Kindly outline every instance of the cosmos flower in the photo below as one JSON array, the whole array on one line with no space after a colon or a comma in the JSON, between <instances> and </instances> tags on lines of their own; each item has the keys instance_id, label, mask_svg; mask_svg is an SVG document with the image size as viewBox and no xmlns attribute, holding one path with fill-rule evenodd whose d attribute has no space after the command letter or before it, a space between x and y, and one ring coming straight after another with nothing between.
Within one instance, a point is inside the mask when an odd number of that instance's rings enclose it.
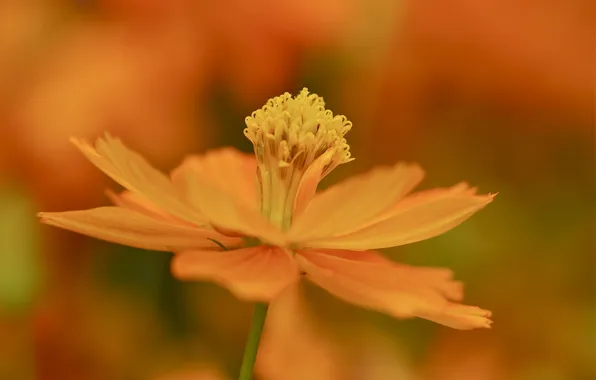
<instances>
[{"instance_id":1,"label":"cosmos flower","mask_svg":"<svg viewBox=\"0 0 596 380\"><path fill-rule=\"evenodd\" d=\"M463 296L462 283L453 280L449 269L414 267L395 263L372 250L407 244L431 238L450 230L492 201L493 195L477 195L476 190L463 183L450 187L409 194L424 176L419 165L400 163L353 177L316 194L318 182L339 165L352 161L345 135L353 126L348 120L325 109L322 98L303 89L296 97L286 94L269 100L265 106L246 118L245 136L254 144L255 156L226 148L187 158L168 176L158 171L119 140L107 135L93 146L81 140L72 140L91 162L127 190L119 194L110 194L116 206L58 213L40 213L42 222L112 242L153 250L173 251L172 271L176 277L186 280L211 280L225 286L240 299L268 303L288 286L304 277L336 296L354 304L384 312L398 318L420 317L459 329L490 327L490 312L477 307L460 304Z\"/></svg>"}]
</instances>

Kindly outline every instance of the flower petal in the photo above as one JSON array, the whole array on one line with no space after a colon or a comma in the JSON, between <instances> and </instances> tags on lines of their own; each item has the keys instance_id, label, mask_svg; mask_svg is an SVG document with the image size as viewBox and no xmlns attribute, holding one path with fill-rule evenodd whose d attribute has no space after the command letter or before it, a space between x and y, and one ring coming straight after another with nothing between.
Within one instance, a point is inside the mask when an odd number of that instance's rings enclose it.
<instances>
[{"instance_id":1,"label":"flower petal","mask_svg":"<svg viewBox=\"0 0 596 380\"><path fill-rule=\"evenodd\" d=\"M77 139L71 140L91 162L114 180L132 192L140 194L148 201L171 214L177 217L198 225L205 225L205 220L199 212L183 202L180 195L167 176L151 166L142 156L129 149L118 139L106 134L104 138L99 138L94 147L83 140Z\"/></svg>"},{"instance_id":2,"label":"flower petal","mask_svg":"<svg viewBox=\"0 0 596 380\"><path fill-rule=\"evenodd\" d=\"M179 224L169 221L152 217L135 211L120 207L102 207L88 210L53 213L39 213L42 222L51 225L103 240L144 249L162 251L174 251L205 248L215 248L219 245L208 239L214 239L226 246L236 246L241 243L241 239L227 237L209 229Z\"/></svg>"},{"instance_id":3,"label":"flower petal","mask_svg":"<svg viewBox=\"0 0 596 380\"><path fill-rule=\"evenodd\" d=\"M141 213L154 218L167 220L185 224L192 225L167 213L146 199L143 195L126 190L119 193L116 193L108 189L106 190L106 194L113 203L118 206Z\"/></svg>"},{"instance_id":4,"label":"flower petal","mask_svg":"<svg viewBox=\"0 0 596 380\"><path fill-rule=\"evenodd\" d=\"M214 251L210 250L181 252L175 255L172 261L172 271L175 277L185 280L211 280L227 288L240 299L256 302L268 302L280 293L287 286L299 279L297 265L288 252L277 247L265 246L254 247L225 251Z\"/></svg>"},{"instance_id":5,"label":"flower petal","mask_svg":"<svg viewBox=\"0 0 596 380\"><path fill-rule=\"evenodd\" d=\"M259 206L259 201L257 193L256 172L257 165L256 159L253 154L244 153L232 148L223 148L221 149L213 150L203 155L191 155L186 157L180 166L175 169L171 175L174 185L186 190L186 176L191 175L199 176L221 190L235 197L237 202L250 209L257 209ZM193 194L187 194L187 196L193 196Z\"/></svg>"},{"instance_id":6,"label":"flower petal","mask_svg":"<svg viewBox=\"0 0 596 380\"><path fill-rule=\"evenodd\" d=\"M351 368L346 368L341 361L346 355L336 346L337 342L332 342L332 332L322 328L318 319L312 314L301 282L296 283L287 287L281 295L271 302L258 354L255 371L259 379L308 380L342 380ZM355 377L351 379L361 379Z\"/></svg>"},{"instance_id":7,"label":"flower petal","mask_svg":"<svg viewBox=\"0 0 596 380\"><path fill-rule=\"evenodd\" d=\"M367 173L350 178L316 195L303 214L298 216L294 221L289 233L291 241L299 243L342 234L346 234L358 229L364 224L390 207L409 192L422 180L424 173L419 166L400 163L390 167L378 167Z\"/></svg>"},{"instance_id":8,"label":"flower petal","mask_svg":"<svg viewBox=\"0 0 596 380\"><path fill-rule=\"evenodd\" d=\"M406 198L391 210L382 214L376 219L374 224L357 231L343 235L338 235L309 241L303 244L309 247L347 249L373 249L397 246L411 243L431 238L441 234L455 227L492 201L495 195L475 195L475 190L461 184L447 189L437 189L416 193Z\"/></svg>"},{"instance_id":9,"label":"flower petal","mask_svg":"<svg viewBox=\"0 0 596 380\"><path fill-rule=\"evenodd\" d=\"M451 271L435 268L413 267L394 263L377 255L373 252L317 250L298 251L296 257L301 268L309 279L334 295L354 304L384 312L398 318L422 317L458 329L470 329L490 326L490 312L474 307L457 304L449 301L449 299L462 299L462 283L451 281Z\"/></svg>"},{"instance_id":10,"label":"flower petal","mask_svg":"<svg viewBox=\"0 0 596 380\"><path fill-rule=\"evenodd\" d=\"M286 242L286 238L280 229L270 223L257 210L252 209L241 203L236 202L236 199L231 195L217 188L203 178L190 173L186 176L189 191L194 195L189 200L207 219L214 227L221 231L232 231L240 233L244 235L258 238L262 241L272 245L284 246Z\"/></svg>"},{"instance_id":11,"label":"flower petal","mask_svg":"<svg viewBox=\"0 0 596 380\"><path fill-rule=\"evenodd\" d=\"M491 328L492 322L489 318L493 315L491 312L478 307L452 303L451 303L441 310L429 310L419 316L423 318L447 326L457 329L463 330L475 328Z\"/></svg>"},{"instance_id":12,"label":"flower petal","mask_svg":"<svg viewBox=\"0 0 596 380\"><path fill-rule=\"evenodd\" d=\"M293 217L296 218L303 213L308 206L315 195L318 185L322 178L322 176L326 166L330 163L332 158L335 153L333 150L329 150L320 156L307 168L302 177L298 186L296 197L294 203Z\"/></svg>"}]
</instances>

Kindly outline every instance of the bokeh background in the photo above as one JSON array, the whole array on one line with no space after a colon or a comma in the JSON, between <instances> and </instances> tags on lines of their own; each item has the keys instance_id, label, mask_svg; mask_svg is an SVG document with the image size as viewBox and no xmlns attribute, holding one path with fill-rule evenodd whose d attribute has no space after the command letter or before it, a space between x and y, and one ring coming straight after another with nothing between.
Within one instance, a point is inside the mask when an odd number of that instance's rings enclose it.
<instances>
[{"instance_id":1,"label":"bokeh background","mask_svg":"<svg viewBox=\"0 0 596 380\"><path fill-rule=\"evenodd\" d=\"M0 0L0 379L13 380L215 380L234 379L239 366L252 308L213 284L176 282L169 273L170 255L112 245L38 224L37 211L59 211L92 207L107 203L104 188L116 188L68 143L69 136L95 137L109 130L160 168L169 171L186 154L228 144L249 151L242 133L244 117L273 96L307 87L325 97L330 109L348 116L355 126L348 136L356 161L338 169L324 185L373 166L402 160L419 162L428 172L422 187L447 186L465 179L485 192L500 192L495 202L455 230L432 240L385 251L393 259L413 264L451 267L467 287L467 302L494 310L493 330L459 332L421 320L400 321L342 303L310 285L272 307L257 377L262 380L587 380L596 378L596 284L594 119L596 6L593 0L399 0L219 0Z\"/></svg>"}]
</instances>

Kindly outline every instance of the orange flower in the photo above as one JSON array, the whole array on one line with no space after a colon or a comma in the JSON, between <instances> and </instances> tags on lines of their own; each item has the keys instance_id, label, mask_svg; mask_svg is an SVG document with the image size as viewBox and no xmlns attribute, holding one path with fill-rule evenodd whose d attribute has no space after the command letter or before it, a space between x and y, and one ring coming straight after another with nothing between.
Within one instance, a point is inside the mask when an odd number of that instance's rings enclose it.
<instances>
[{"instance_id":1,"label":"orange flower","mask_svg":"<svg viewBox=\"0 0 596 380\"><path fill-rule=\"evenodd\" d=\"M318 194L314 194L319 181L338 165L352 160L344 135L351 129L351 123L343 116L336 116L324 108L323 99L305 89L295 99L289 94L274 98L246 119L245 135L253 142L256 157L227 148L188 158L168 177L153 168L139 155L127 149L122 142L108 135L92 146L81 140L73 140L91 162L128 190L119 195L112 195L117 206L59 213L41 213L42 222L113 242L149 249L176 252L172 265L173 275L186 280L211 280L219 283L244 300L268 302L289 285L303 276L335 295L355 304L378 310L399 318L421 317L458 329L490 327L490 312L476 307L459 304L463 295L461 283L452 280L452 272L446 269L412 267L394 263L371 250L412 243L436 236L453 228L492 201L493 195L476 195L476 190L462 183L452 187L407 194L422 180L423 172L417 165L399 163L390 167L382 167L344 181Z\"/></svg>"}]
</instances>

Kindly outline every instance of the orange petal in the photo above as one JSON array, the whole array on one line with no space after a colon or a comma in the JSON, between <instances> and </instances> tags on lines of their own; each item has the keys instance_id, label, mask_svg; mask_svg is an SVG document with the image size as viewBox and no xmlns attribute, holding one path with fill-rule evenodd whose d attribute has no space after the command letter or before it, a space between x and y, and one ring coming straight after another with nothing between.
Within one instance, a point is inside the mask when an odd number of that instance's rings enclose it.
<instances>
[{"instance_id":1,"label":"orange petal","mask_svg":"<svg viewBox=\"0 0 596 380\"><path fill-rule=\"evenodd\" d=\"M267 302L271 300L290 284L299 279L297 265L289 253L277 247L265 246L254 247L225 251L187 251L175 255L172 261L172 271L175 277L184 280L211 280L227 288L240 299L256 302Z\"/></svg>"},{"instance_id":2,"label":"orange petal","mask_svg":"<svg viewBox=\"0 0 596 380\"><path fill-rule=\"evenodd\" d=\"M392 209L383 213L376 219L374 224L352 233L311 240L303 245L311 247L349 249L375 249L403 245L431 238L441 234L455 227L492 201L495 195L475 195L475 190L467 187L467 185L460 184L448 189L437 189L416 193L405 198Z\"/></svg>"},{"instance_id":3,"label":"orange petal","mask_svg":"<svg viewBox=\"0 0 596 380\"><path fill-rule=\"evenodd\" d=\"M412 190L421 180L424 174L419 166L400 163L393 166L376 168L367 173L350 178L316 195L303 214L295 218L289 233L292 242L303 242L352 232L393 205L400 199Z\"/></svg>"},{"instance_id":4,"label":"orange petal","mask_svg":"<svg viewBox=\"0 0 596 380\"><path fill-rule=\"evenodd\" d=\"M214 239L226 246L236 246L241 243L241 239L225 237L215 231L204 228L189 226L151 217L122 207L102 207L88 210L53 213L39 213L42 222L48 224L107 241L149 250L168 251L174 251L203 248L215 248L219 245L208 239Z\"/></svg>"},{"instance_id":5,"label":"orange petal","mask_svg":"<svg viewBox=\"0 0 596 380\"><path fill-rule=\"evenodd\" d=\"M449 299L462 299L462 283L451 281L451 271L435 268L413 267L397 264L378 256L373 252L317 250L297 251L297 259L301 268L309 279L334 295L354 304L384 312L398 318L422 317L458 329L470 329L490 326L490 312L474 307L457 304L449 301Z\"/></svg>"},{"instance_id":6,"label":"orange petal","mask_svg":"<svg viewBox=\"0 0 596 380\"><path fill-rule=\"evenodd\" d=\"M118 194L108 189L106 190L106 194L111 201L117 206L129 209L146 215L155 218L168 220L186 224L188 223L173 216L156 206L145 198L143 195L129 191L123 191Z\"/></svg>"},{"instance_id":7,"label":"orange petal","mask_svg":"<svg viewBox=\"0 0 596 380\"><path fill-rule=\"evenodd\" d=\"M189 173L186 177L189 191L194 195L189 200L207 219L214 226L221 231L232 231L240 233L244 235L258 238L262 241L272 245L284 246L286 242L285 236L280 229L268 222L256 209L252 209L241 203L237 202L235 198L231 195L222 191L203 178Z\"/></svg>"},{"instance_id":8,"label":"orange petal","mask_svg":"<svg viewBox=\"0 0 596 380\"><path fill-rule=\"evenodd\" d=\"M129 149L118 139L106 134L104 138L99 138L94 147L83 140L77 139L71 140L92 163L114 180L132 192L140 194L148 201L171 214L177 217L199 225L205 225L205 220L199 212L183 202L179 194L168 177L154 168L140 155Z\"/></svg>"},{"instance_id":9,"label":"orange petal","mask_svg":"<svg viewBox=\"0 0 596 380\"><path fill-rule=\"evenodd\" d=\"M342 380L346 378L345 374L349 371L342 362L346 355L339 348L338 342L333 342L331 338L333 333L319 325L319 320L310 312L307 297L304 293L300 282L287 287L281 295L271 302L258 354L255 371L259 379L274 380ZM355 380L360 377L350 377Z\"/></svg>"},{"instance_id":10,"label":"orange petal","mask_svg":"<svg viewBox=\"0 0 596 380\"><path fill-rule=\"evenodd\" d=\"M492 314L491 312L478 307L451 303L441 310L429 310L419 316L437 323L457 329L463 330L475 328L491 328L492 322L490 318Z\"/></svg>"},{"instance_id":11,"label":"orange petal","mask_svg":"<svg viewBox=\"0 0 596 380\"><path fill-rule=\"evenodd\" d=\"M244 153L232 148L223 148L221 149L213 150L203 155L191 155L186 157L180 166L175 169L171 175L173 183L189 196L194 194L188 193L186 177L189 175L199 176L210 183L215 187L227 193L235 198L237 202L250 209L257 209L260 204L257 193L256 172L257 165L255 155Z\"/></svg>"},{"instance_id":12,"label":"orange petal","mask_svg":"<svg viewBox=\"0 0 596 380\"><path fill-rule=\"evenodd\" d=\"M308 168L303 175L298 186L296 197L294 203L293 217L295 218L302 214L308 206L315 195L319 183L322 177L325 168L330 162L335 152L329 150L317 158Z\"/></svg>"}]
</instances>

